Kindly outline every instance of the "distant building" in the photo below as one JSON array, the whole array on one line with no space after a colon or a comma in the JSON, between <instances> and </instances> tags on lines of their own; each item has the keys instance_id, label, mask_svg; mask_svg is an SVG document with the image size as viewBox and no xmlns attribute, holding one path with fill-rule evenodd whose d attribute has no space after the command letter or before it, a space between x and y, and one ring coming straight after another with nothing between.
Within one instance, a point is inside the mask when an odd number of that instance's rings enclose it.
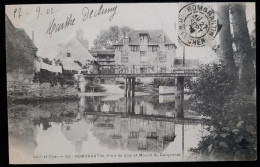
<instances>
[{"instance_id":1,"label":"distant building","mask_svg":"<svg viewBox=\"0 0 260 167\"><path fill-rule=\"evenodd\" d=\"M135 70L136 73L157 72L169 72L170 68L173 64L175 59L176 53L176 46L169 38L166 33L162 30L133 30L127 36L122 38L118 43L114 44L115 48L115 60L116 64L125 66L126 70L130 71L132 66Z\"/></svg>"},{"instance_id":2,"label":"distant building","mask_svg":"<svg viewBox=\"0 0 260 167\"><path fill-rule=\"evenodd\" d=\"M7 80L10 80L11 78L15 79L19 78L31 80L33 79L35 69L34 68L34 62L37 55L38 50L33 41L27 34L24 30L24 29L14 27L14 26L6 14L5 17L5 24L6 28L5 32L6 38L6 56L7 76Z\"/></svg>"},{"instance_id":3,"label":"distant building","mask_svg":"<svg viewBox=\"0 0 260 167\"><path fill-rule=\"evenodd\" d=\"M81 29L76 32L76 36L68 42L65 46L57 56L56 59L59 59L61 63L63 66L63 72L66 73L78 73L78 71L82 71L82 69L86 69L89 73L97 73L97 70L94 63L97 59L92 56L88 50L88 41L83 39L83 30Z\"/></svg>"},{"instance_id":4,"label":"distant building","mask_svg":"<svg viewBox=\"0 0 260 167\"><path fill-rule=\"evenodd\" d=\"M103 72L108 72L113 73L115 68L115 50L89 50L89 52L93 55L91 56L95 57L101 66L101 70L103 70Z\"/></svg>"}]
</instances>

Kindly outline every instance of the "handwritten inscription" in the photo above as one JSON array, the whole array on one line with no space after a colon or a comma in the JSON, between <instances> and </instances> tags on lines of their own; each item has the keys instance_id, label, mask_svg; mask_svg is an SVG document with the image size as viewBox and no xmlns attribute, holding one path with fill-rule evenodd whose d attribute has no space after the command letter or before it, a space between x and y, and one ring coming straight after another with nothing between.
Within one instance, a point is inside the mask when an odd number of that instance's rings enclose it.
<instances>
[{"instance_id":1,"label":"handwritten inscription","mask_svg":"<svg viewBox=\"0 0 260 167\"><path fill-rule=\"evenodd\" d=\"M47 34L51 36L52 36L53 33L56 33L67 28L67 27L71 27L71 26L75 25L75 18L73 18L72 14L71 14L67 17L66 22L61 23L57 23L55 22L55 18L53 18L52 22L51 20L49 26L46 33Z\"/></svg>"},{"instance_id":2,"label":"handwritten inscription","mask_svg":"<svg viewBox=\"0 0 260 167\"><path fill-rule=\"evenodd\" d=\"M92 10L87 7L84 7L82 11L83 19L81 20L86 21L88 19L94 18L98 16L112 13L109 18L110 23L111 22L116 14L117 14L116 9L117 11L117 6L115 6L111 8L103 8L103 4L102 3L98 10Z\"/></svg>"},{"instance_id":3,"label":"handwritten inscription","mask_svg":"<svg viewBox=\"0 0 260 167\"><path fill-rule=\"evenodd\" d=\"M37 17L37 19L42 15L50 15L56 12L58 12L58 10L54 11L54 9L52 8L43 9L39 6L37 6L35 11L37 15L36 19ZM17 8L15 8L13 12L14 19L15 18L16 18L20 19L22 16L30 14L30 13L27 12L21 9L23 8L21 7Z\"/></svg>"},{"instance_id":4,"label":"handwritten inscription","mask_svg":"<svg viewBox=\"0 0 260 167\"><path fill-rule=\"evenodd\" d=\"M40 15L47 14L52 14L56 12L58 12L53 10L55 9L51 8L46 9L46 10L43 14L41 8L40 6L39 6L36 8L37 18L38 19Z\"/></svg>"},{"instance_id":5,"label":"handwritten inscription","mask_svg":"<svg viewBox=\"0 0 260 167\"><path fill-rule=\"evenodd\" d=\"M89 19L93 19L99 16L104 15L110 15L109 20L111 22L117 13L117 6L109 7L103 7L106 6L102 4L96 9L91 9L88 7L83 7L82 12L82 17L83 15L82 21L86 21ZM66 19L66 21L58 23L56 18L55 17L50 20L49 25L47 28L46 34L52 37L52 35L76 24L76 17L75 19L71 13ZM30 14L35 14L37 20L45 15L52 15L57 12L60 11L53 8L44 8L40 6L37 6L34 11L29 13L22 9L22 7L16 8L14 9L13 14L14 18L16 18L20 19L22 16Z\"/></svg>"},{"instance_id":6,"label":"handwritten inscription","mask_svg":"<svg viewBox=\"0 0 260 167\"><path fill-rule=\"evenodd\" d=\"M21 7L19 8L15 8L14 11L14 18L18 17L20 20L21 15L22 17L21 12Z\"/></svg>"}]
</instances>

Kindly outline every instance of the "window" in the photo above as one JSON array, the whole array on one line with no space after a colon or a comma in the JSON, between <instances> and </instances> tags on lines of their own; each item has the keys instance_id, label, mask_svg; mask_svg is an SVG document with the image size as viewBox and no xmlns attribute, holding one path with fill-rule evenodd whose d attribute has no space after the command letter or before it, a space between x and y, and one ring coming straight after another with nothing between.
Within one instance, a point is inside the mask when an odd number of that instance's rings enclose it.
<instances>
[{"instance_id":1,"label":"window","mask_svg":"<svg viewBox=\"0 0 260 167\"><path fill-rule=\"evenodd\" d=\"M143 34L141 35L140 36L140 44L143 45L147 45L148 41L148 34Z\"/></svg>"},{"instance_id":2,"label":"window","mask_svg":"<svg viewBox=\"0 0 260 167\"><path fill-rule=\"evenodd\" d=\"M158 50L158 46L152 46L152 52L157 52Z\"/></svg>"},{"instance_id":3,"label":"window","mask_svg":"<svg viewBox=\"0 0 260 167\"><path fill-rule=\"evenodd\" d=\"M71 53L67 52L67 57L71 57Z\"/></svg>"},{"instance_id":4,"label":"window","mask_svg":"<svg viewBox=\"0 0 260 167\"><path fill-rule=\"evenodd\" d=\"M163 62L163 63L167 61L167 58L166 53L160 52L159 53L159 62Z\"/></svg>"},{"instance_id":5,"label":"window","mask_svg":"<svg viewBox=\"0 0 260 167\"><path fill-rule=\"evenodd\" d=\"M170 45L165 45L168 50L173 49L174 46L172 44Z\"/></svg>"},{"instance_id":6,"label":"window","mask_svg":"<svg viewBox=\"0 0 260 167\"><path fill-rule=\"evenodd\" d=\"M138 45L134 46L131 46L131 51L135 51L133 52L138 51L140 50L140 49Z\"/></svg>"},{"instance_id":7,"label":"window","mask_svg":"<svg viewBox=\"0 0 260 167\"><path fill-rule=\"evenodd\" d=\"M115 46L115 49L119 51L122 51L122 46Z\"/></svg>"},{"instance_id":8,"label":"window","mask_svg":"<svg viewBox=\"0 0 260 167\"><path fill-rule=\"evenodd\" d=\"M147 62L147 55L145 51L141 51L140 54L140 61L143 62Z\"/></svg>"}]
</instances>

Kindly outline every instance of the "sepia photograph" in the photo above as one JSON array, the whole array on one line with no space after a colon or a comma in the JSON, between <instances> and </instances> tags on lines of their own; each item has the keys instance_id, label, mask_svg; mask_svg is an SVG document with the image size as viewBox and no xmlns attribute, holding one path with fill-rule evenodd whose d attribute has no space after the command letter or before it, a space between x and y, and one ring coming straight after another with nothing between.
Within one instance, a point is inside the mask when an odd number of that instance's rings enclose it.
<instances>
[{"instance_id":1,"label":"sepia photograph","mask_svg":"<svg viewBox=\"0 0 260 167\"><path fill-rule=\"evenodd\" d=\"M5 4L5 39L8 133L9 164L56 164L79 163L117 163L140 162L194 162L217 161L257 161L256 72L256 9L254 2L196 2L192 3L182 2L173 3L82 3L60 4Z\"/></svg>"}]
</instances>

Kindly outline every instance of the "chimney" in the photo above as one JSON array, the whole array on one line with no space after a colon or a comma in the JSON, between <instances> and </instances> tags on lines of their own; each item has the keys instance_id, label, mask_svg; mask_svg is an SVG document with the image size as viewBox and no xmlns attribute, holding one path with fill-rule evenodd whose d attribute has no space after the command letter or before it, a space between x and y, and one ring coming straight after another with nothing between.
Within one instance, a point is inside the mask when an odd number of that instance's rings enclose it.
<instances>
[{"instance_id":1,"label":"chimney","mask_svg":"<svg viewBox=\"0 0 260 167\"><path fill-rule=\"evenodd\" d=\"M80 29L76 31L76 35L78 40L80 41L84 41L83 40L84 33L81 27Z\"/></svg>"},{"instance_id":2,"label":"chimney","mask_svg":"<svg viewBox=\"0 0 260 167\"><path fill-rule=\"evenodd\" d=\"M84 40L84 32L81 27L80 29L76 31L76 36L79 41L80 41L87 50L89 49L89 41L88 40Z\"/></svg>"}]
</instances>

